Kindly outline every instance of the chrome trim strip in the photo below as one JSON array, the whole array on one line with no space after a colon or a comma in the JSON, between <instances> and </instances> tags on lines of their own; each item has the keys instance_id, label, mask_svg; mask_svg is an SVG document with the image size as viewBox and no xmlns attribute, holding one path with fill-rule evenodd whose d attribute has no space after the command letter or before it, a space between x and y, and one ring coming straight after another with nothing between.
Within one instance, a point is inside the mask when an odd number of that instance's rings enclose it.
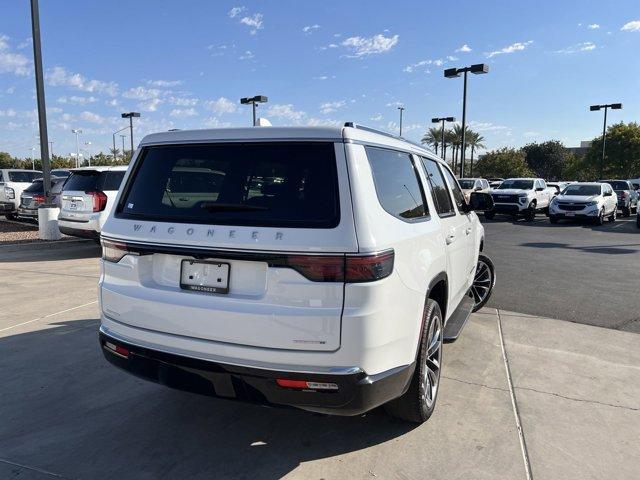
<instances>
[{"instance_id":1,"label":"chrome trim strip","mask_svg":"<svg viewBox=\"0 0 640 480\"><path fill-rule=\"evenodd\" d=\"M340 137L252 137L254 138L220 139L214 139L210 138L206 139L180 140L176 139L172 140L151 142L147 143L140 143L140 147L167 145L198 144L223 143L254 143L277 142L320 142L343 143L343 139Z\"/></svg>"}]
</instances>

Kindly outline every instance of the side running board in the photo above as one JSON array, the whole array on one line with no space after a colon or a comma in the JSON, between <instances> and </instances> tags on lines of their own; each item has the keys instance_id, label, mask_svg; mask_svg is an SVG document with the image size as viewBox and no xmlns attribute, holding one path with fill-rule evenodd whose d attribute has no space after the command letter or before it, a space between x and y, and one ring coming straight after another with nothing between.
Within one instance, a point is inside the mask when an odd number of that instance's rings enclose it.
<instances>
[{"instance_id":1,"label":"side running board","mask_svg":"<svg viewBox=\"0 0 640 480\"><path fill-rule=\"evenodd\" d=\"M468 295L465 295L460 303L447 322L443 334L443 341L446 343L454 342L459 336L464 327L465 326L474 306L474 299Z\"/></svg>"}]
</instances>

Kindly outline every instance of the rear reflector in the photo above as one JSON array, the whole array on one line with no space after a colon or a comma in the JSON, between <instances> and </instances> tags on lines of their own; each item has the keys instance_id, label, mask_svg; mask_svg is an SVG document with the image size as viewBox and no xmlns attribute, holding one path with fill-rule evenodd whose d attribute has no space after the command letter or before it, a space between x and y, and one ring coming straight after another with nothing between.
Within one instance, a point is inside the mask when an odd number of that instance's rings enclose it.
<instances>
[{"instance_id":1,"label":"rear reflector","mask_svg":"<svg viewBox=\"0 0 640 480\"><path fill-rule=\"evenodd\" d=\"M331 391L338 390L338 385L334 383L318 382L307 381L303 380L281 379L277 379L276 381L279 386L285 388L299 389L322 390L329 390Z\"/></svg>"},{"instance_id":2,"label":"rear reflector","mask_svg":"<svg viewBox=\"0 0 640 480\"><path fill-rule=\"evenodd\" d=\"M114 344L110 342L104 342L104 347L112 353L113 353L124 358L128 358L129 354L129 350L124 347L117 345Z\"/></svg>"}]
</instances>

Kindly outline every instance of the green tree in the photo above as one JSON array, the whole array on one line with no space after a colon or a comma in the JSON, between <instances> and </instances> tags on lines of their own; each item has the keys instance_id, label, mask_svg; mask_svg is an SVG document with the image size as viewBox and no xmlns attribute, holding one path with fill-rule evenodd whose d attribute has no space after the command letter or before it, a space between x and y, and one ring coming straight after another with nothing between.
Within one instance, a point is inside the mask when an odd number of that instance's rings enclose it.
<instances>
[{"instance_id":1,"label":"green tree","mask_svg":"<svg viewBox=\"0 0 640 480\"><path fill-rule=\"evenodd\" d=\"M477 174L483 177L499 177L503 178L514 177L525 177L532 176L533 173L528 166L525 161L524 153L520 150L512 148L503 148L498 150L494 150L486 154L479 159L476 165L476 170Z\"/></svg>"},{"instance_id":2,"label":"green tree","mask_svg":"<svg viewBox=\"0 0 640 480\"><path fill-rule=\"evenodd\" d=\"M421 143L429 146L434 147L436 155L438 153L438 148L441 141L441 136L442 130L437 128L433 127L429 128L422 138Z\"/></svg>"},{"instance_id":3,"label":"green tree","mask_svg":"<svg viewBox=\"0 0 640 480\"><path fill-rule=\"evenodd\" d=\"M621 122L608 127L606 138L606 153L602 175L600 176L602 144L602 136L598 137L593 140L590 148L585 157L585 167L592 173L593 177L618 178L626 179L640 176L640 125L634 121L627 124Z\"/></svg>"},{"instance_id":4,"label":"green tree","mask_svg":"<svg viewBox=\"0 0 640 480\"><path fill-rule=\"evenodd\" d=\"M531 143L522 147L527 165L536 176L550 180L558 180L562 178L565 165L570 154L562 143L556 140L552 140L540 143Z\"/></svg>"},{"instance_id":5,"label":"green tree","mask_svg":"<svg viewBox=\"0 0 640 480\"><path fill-rule=\"evenodd\" d=\"M468 140L465 139L467 144L471 149L471 153L469 175L472 176L473 174L474 154L476 150L483 149L486 147L482 142L486 140L480 133L470 130L467 136ZM465 172L466 170L466 164L465 166Z\"/></svg>"}]
</instances>

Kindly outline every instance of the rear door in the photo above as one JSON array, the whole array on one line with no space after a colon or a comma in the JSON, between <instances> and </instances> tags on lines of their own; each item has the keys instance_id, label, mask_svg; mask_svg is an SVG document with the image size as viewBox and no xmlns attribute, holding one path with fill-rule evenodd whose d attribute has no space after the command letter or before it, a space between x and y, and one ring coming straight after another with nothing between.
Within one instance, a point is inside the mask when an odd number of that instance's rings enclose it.
<instances>
[{"instance_id":1,"label":"rear door","mask_svg":"<svg viewBox=\"0 0 640 480\"><path fill-rule=\"evenodd\" d=\"M129 242L129 249L140 255L127 255L117 263L105 262L101 293L104 315L122 323L159 332L233 344L280 349L330 351L339 348L344 284L338 273L344 265L344 253L358 251L353 221L343 145L326 142L269 142L158 146L143 149L102 232L103 238Z\"/></svg>"}]
</instances>

